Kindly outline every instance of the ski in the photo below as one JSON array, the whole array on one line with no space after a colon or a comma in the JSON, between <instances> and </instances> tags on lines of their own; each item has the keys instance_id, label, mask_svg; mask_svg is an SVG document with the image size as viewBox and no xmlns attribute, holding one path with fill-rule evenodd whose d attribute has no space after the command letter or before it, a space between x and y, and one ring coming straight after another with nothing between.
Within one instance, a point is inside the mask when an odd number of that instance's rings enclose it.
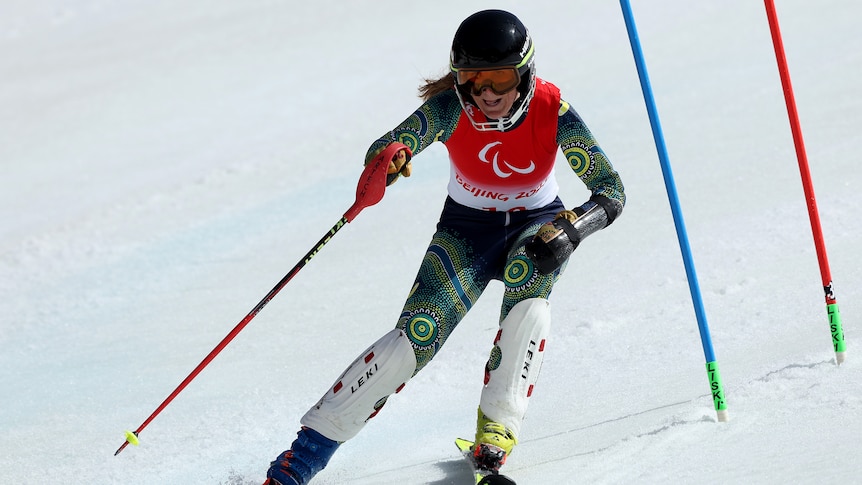
<instances>
[{"instance_id":1,"label":"ski","mask_svg":"<svg viewBox=\"0 0 862 485\"><path fill-rule=\"evenodd\" d=\"M478 468L473 458L472 451L473 442L466 439L456 438L455 443L462 455L469 463L471 471L474 476L476 485L516 485L516 482L507 476Z\"/></svg>"}]
</instances>

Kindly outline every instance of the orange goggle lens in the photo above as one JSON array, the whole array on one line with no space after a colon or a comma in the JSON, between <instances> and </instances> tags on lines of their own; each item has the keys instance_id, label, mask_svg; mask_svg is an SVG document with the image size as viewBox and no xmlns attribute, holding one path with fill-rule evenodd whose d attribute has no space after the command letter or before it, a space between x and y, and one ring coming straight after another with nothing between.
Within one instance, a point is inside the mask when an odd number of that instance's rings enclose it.
<instances>
[{"instance_id":1,"label":"orange goggle lens","mask_svg":"<svg viewBox=\"0 0 862 485\"><path fill-rule=\"evenodd\" d=\"M478 96L485 87L489 87L495 94L502 95L517 87L520 81L520 77L517 69L515 67L490 70L473 70L461 69L457 71L456 76L458 85L465 85L469 86L471 93Z\"/></svg>"}]
</instances>

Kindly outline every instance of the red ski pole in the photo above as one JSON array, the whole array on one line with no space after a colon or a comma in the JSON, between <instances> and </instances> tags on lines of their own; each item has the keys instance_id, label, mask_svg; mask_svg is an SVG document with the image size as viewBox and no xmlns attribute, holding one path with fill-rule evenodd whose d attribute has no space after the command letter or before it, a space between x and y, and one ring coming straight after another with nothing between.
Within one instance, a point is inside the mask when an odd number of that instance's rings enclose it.
<instances>
[{"instance_id":1,"label":"red ski pole","mask_svg":"<svg viewBox=\"0 0 862 485\"><path fill-rule=\"evenodd\" d=\"M833 284L820 222L818 211L799 119L784 50L783 43L773 0L764 0L784 95L805 196L821 275L836 361L839 365L845 360L846 352L846 347L839 309L833 289Z\"/></svg>"},{"instance_id":2,"label":"red ski pole","mask_svg":"<svg viewBox=\"0 0 862 485\"><path fill-rule=\"evenodd\" d=\"M218 344L135 431L125 431L126 440L115 453L115 457L130 443L137 445L139 433L208 365L281 290L322 248L345 224L351 222L363 209L379 202L384 195L387 179L388 164L398 151L404 149L412 156L411 150L405 145L398 143L392 143L368 164L362 172L356 191L355 201L342 217L320 240Z\"/></svg>"}]
</instances>

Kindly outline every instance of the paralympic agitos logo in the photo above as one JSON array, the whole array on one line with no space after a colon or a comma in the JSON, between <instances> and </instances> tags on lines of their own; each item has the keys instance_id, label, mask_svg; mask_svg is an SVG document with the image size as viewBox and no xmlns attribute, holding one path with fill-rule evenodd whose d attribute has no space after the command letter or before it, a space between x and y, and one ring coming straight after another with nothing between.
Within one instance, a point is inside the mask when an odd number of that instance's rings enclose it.
<instances>
[{"instance_id":1,"label":"paralympic agitos logo","mask_svg":"<svg viewBox=\"0 0 862 485\"><path fill-rule=\"evenodd\" d=\"M535 163L531 160L526 168L522 168L514 166L507 161L503 160L502 163L499 159L500 152L495 149L491 160L488 159L489 154L494 147L503 143L499 141L495 141L488 144L479 151L478 156L479 160L484 163L488 163L492 165L494 173L500 178L506 178L515 173L523 175L531 173L535 170Z\"/></svg>"}]
</instances>

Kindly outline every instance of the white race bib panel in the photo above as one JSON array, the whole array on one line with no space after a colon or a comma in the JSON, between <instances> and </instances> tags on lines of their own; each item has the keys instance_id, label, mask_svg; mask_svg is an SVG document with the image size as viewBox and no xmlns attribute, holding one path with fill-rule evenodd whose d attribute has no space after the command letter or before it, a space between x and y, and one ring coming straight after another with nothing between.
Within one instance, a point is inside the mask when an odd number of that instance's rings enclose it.
<instances>
[{"instance_id":1,"label":"white race bib panel","mask_svg":"<svg viewBox=\"0 0 862 485\"><path fill-rule=\"evenodd\" d=\"M453 163L447 193L458 203L472 208L491 211L508 211L538 209L545 206L556 198L559 188L553 171L544 179L531 186L515 189L508 187L494 188L488 185L470 181L456 171Z\"/></svg>"}]
</instances>

